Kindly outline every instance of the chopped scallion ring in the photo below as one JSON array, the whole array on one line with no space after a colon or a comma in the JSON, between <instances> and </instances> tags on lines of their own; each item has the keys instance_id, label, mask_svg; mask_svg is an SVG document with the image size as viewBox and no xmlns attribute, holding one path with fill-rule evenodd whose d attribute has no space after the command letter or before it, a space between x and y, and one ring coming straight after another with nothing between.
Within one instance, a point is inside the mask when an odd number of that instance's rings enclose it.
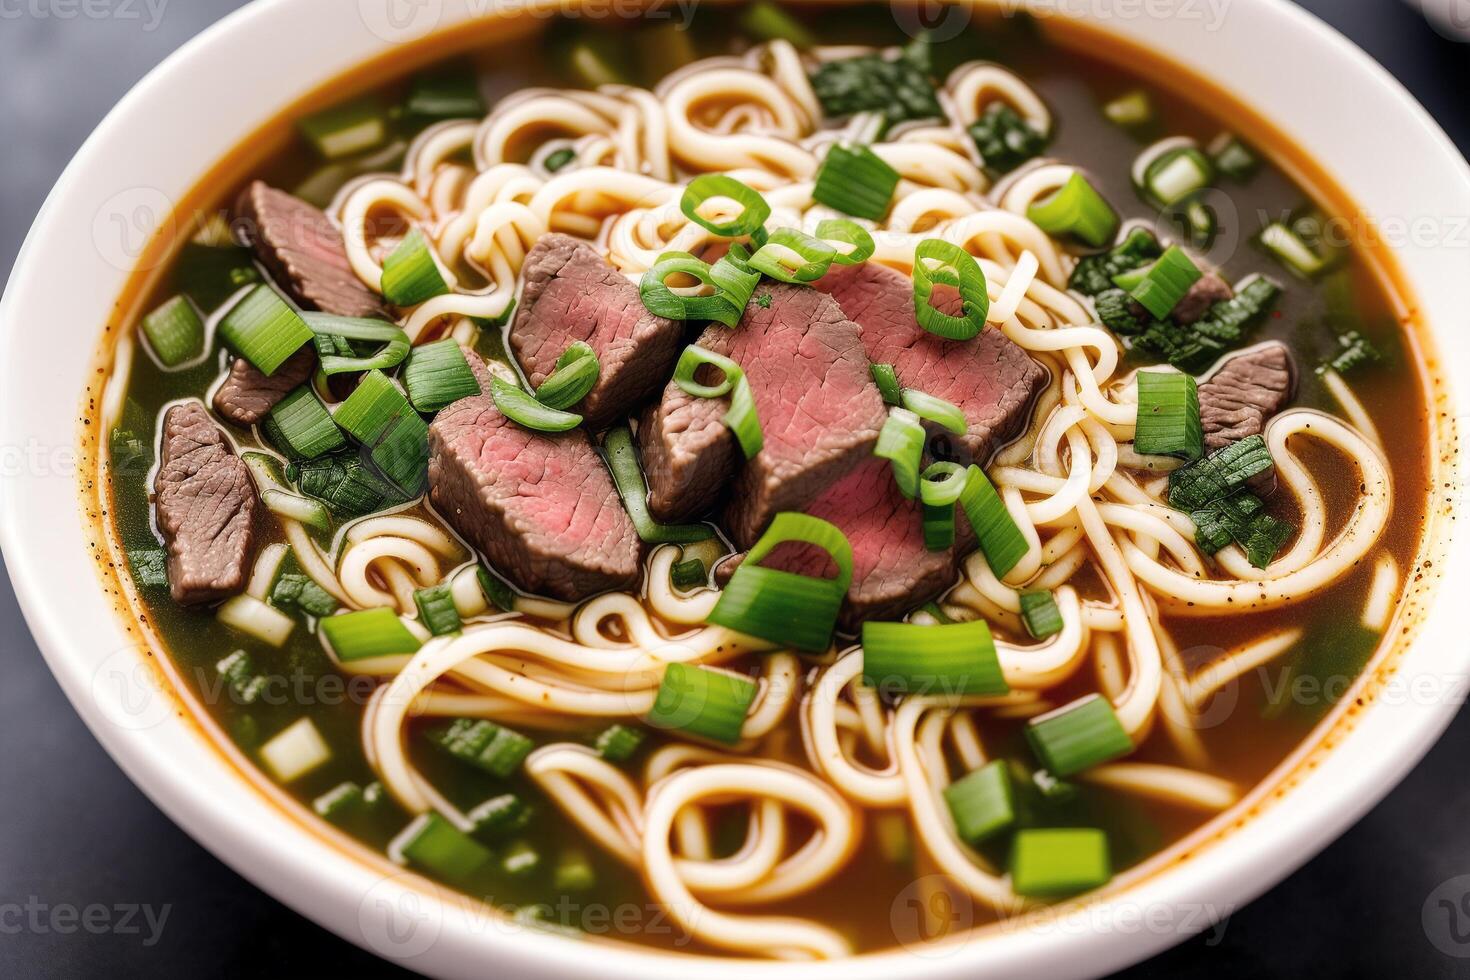
<instances>
[{"instance_id":1,"label":"chopped scallion ring","mask_svg":"<svg viewBox=\"0 0 1470 980\"><path fill-rule=\"evenodd\" d=\"M407 628L392 609L387 606L324 617L319 621L318 627L338 661L347 662L398 654L412 654L420 648L420 642Z\"/></svg>"},{"instance_id":2,"label":"chopped scallion ring","mask_svg":"<svg viewBox=\"0 0 1470 980\"><path fill-rule=\"evenodd\" d=\"M426 476L428 457L428 427L400 389L381 371L370 371L363 376L356 389L336 410L334 421L365 447L378 470L408 496L418 496Z\"/></svg>"},{"instance_id":3,"label":"chopped scallion ring","mask_svg":"<svg viewBox=\"0 0 1470 980\"><path fill-rule=\"evenodd\" d=\"M770 234L767 240L749 259L749 265L754 270L785 283L805 283L814 281L827 273L838 254L836 248L826 242L793 228L780 228Z\"/></svg>"},{"instance_id":4,"label":"chopped scallion ring","mask_svg":"<svg viewBox=\"0 0 1470 980\"><path fill-rule=\"evenodd\" d=\"M382 320L343 317L315 312L307 312L301 316L317 338L341 338L347 341L381 341L386 345L375 354L367 357L359 357L335 353L322 353L319 371L326 376L375 370L388 370L398 365L408 356L411 346L406 333L394 324Z\"/></svg>"},{"instance_id":5,"label":"chopped scallion ring","mask_svg":"<svg viewBox=\"0 0 1470 980\"><path fill-rule=\"evenodd\" d=\"M311 459L345 447L346 441L340 429L317 397L311 385L303 385L290 393L271 409L261 425L271 442L287 456L296 459Z\"/></svg>"},{"instance_id":6,"label":"chopped scallion ring","mask_svg":"<svg viewBox=\"0 0 1470 980\"><path fill-rule=\"evenodd\" d=\"M190 299L184 295L177 295L148 314L142 322L142 330L154 355L165 368L174 368L203 354L205 334L204 324Z\"/></svg>"},{"instance_id":7,"label":"chopped scallion ring","mask_svg":"<svg viewBox=\"0 0 1470 980\"><path fill-rule=\"evenodd\" d=\"M815 201L845 214L877 221L885 216L900 178L899 173L866 146L850 147L835 143L828 151L818 171L812 193Z\"/></svg>"},{"instance_id":8,"label":"chopped scallion ring","mask_svg":"<svg viewBox=\"0 0 1470 980\"><path fill-rule=\"evenodd\" d=\"M1071 234L1093 247L1102 247L1112 241L1118 229L1119 221L1117 213L1081 173L1077 172L1053 195L1045 200L1034 203L1028 208L1027 217L1044 231L1053 236Z\"/></svg>"},{"instance_id":9,"label":"chopped scallion ring","mask_svg":"<svg viewBox=\"0 0 1470 980\"><path fill-rule=\"evenodd\" d=\"M1214 168L1209 158L1192 146L1180 146L1159 156L1149 164L1144 174L1143 189L1152 200L1165 207L1171 207L1210 185L1214 178Z\"/></svg>"},{"instance_id":10,"label":"chopped scallion ring","mask_svg":"<svg viewBox=\"0 0 1470 980\"><path fill-rule=\"evenodd\" d=\"M653 706L645 717L646 724L659 729L673 730L731 746L740 740L742 727L758 690L754 680L734 672L673 661L667 665Z\"/></svg>"},{"instance_id":11,"label":"chopped scallion ring","mask_svg":"<svg viewBox=\"0 0 1470 980\"><path fill-rule=\"evenodd\" d=\"M901 404L903 392L892 364L872 364L871 369L872 375L886 404L893 406L897 406Z\"/></svg>"},{"instance_id":12,"label":"chopped scallion ring","mask_svg":"<svg viewBox=\"0 0 1470 980\"><path fill-rule=\"evenodd\" d=\"M582 423L583 415L557 410L545 405L516 385L497 377L491 377L491 396L497 407L504 415L525 428L540 432L551 433L570 431Z\"/></svg>"},{"instance_id":13,"label":"chopped scallion ring","mask_svg":"<svg viewBox=\"0 0 1470 980\"><path fill-rule=\"evenodd\" d=\"M933 422L958 435L967 433L967 421L963 412L959 407L948 401L915 389L904 389L901 398L902 406L923 418Z\"/></svg>"},{"instance_id":14,"label":"chopped scallion ring","mask_svg":"<svg viewBox=\"0 0 1470 980\"><path fill-rule=\"evenodd\" d=\"M313 333L300 314L269 285L264 283L254 287L228 311L218 325L218 331L223 341L267 376L271 375L304 344L313 340Z\"/></svg>"},{"instance_id":15,"label":"chopped scallion ring","mask_svg":"<svg viewBox=\"0 0 1470 980\"><path fill-rule=\"evenodd\" d=\"M431 743L451 756L502 779L507 778L514 774L534 747L534 743L524 735L507 727L482 719L459 718L445 728L429 731L428 736Z\"/></svg>"},{"instance_id":16,"label":"chopped scallion ring","mask_svg":"<svg viewBox=\"0 0 1470 980\"><path fill-rule=\"evenodd\" d=\"M1023 621L1029 634L1036 639L1045 639L1062 631L1065 625L1053 594L1048 591L1021 592L1019 598Z\"/></svg>"},{"instance_id":17,"label":"chopped scallion ring","mask_svg":"<svg viewBox=\"0 0 1470 980\"><path fill-rule=\"evenodd\" d=\"M437 636L452 634L461 631L462 623L452 593L451 584L444 582L430 587L418 589L414 593L414 601L419 613L419 621L432 635Z\"/></svg>"},{"instance_id":18,"label":"chopped scallion ring","mask_svg":"<svg viewBox=\"0 0 1470 980\"><path fill-rule=\"evenodd\" d=\"M707 622L801 650L826 650L853 575L853 553L844 533L833 524L808 515L782 511L774 520L726 585ZM817 578L759 566L779 544L789 541L805 542L826 551L837 567L837 576L832 579Z\"/></svg>"},{"instance_id":19,"label":"chopped scallion ring","mask_svg":"<svg viewBox=\"0 0 1470 980\"><path fill-rule=\"evenodd\" d=\"M896 482L902 494L908 499L913 499L918 491L920 465L927 438L927 434L919 418L915 413L903 408L895 408L890 411L873 450L873 455L890 461Z\"/></svg>"},{"instance_id":20,"label":"chopped scallion ring","mask_svg":"<svg viewBox=\"0 0 1470 980\"><path fill-rule=\"evenodd\" d=\"M849 252L836 247L833 261L840 265L852 265L862 263L872 256L876 249L876 244L870 232L855 222L845 219L826 219L819 223L816 230L816 238L828 243L836 242L852 246Z\"/></svg>"},{"instance_id":21,"label":"chopped scallion ring","mask_svg":"<svg viewBox=\"0 0 1470 980\"><path fill-rule=\"evenodd\" d=\"M639 284L640 298L650 312L675 320L714 320L732 328L738 323L745 305L740 294L728 292L715 282L715 269L688 252L665 252L642 277ZM696 295L677 293L665 282L672 275L686 275L715 290L712 295ZM728 267L720 273L727 284L734 281L739 268ZM750 293L746 290L743 298L747 301ZM745 276L740 276L740 289ZM748 287L754 289L753 280Z\"/></svg>"},{"instance_id":22,"label":"chopped scallion ring","mask_svg":"<svg viewBox=\"0 0 1470 980\"><path fill-rule=\"evenodd\" d=\"M1017 893L1026 897L1047 898L1062 897L1102 886L1112 878L1106 833L1100 830L1087 828L1025 829L1017 832L1013 840L1010 861L1011 885Z\"/></svg>"},{"instance_id":23,"label":"chopped scallion ring","mask_svg":"<svg viewBox=\"0 0 1470 980\"><path fill-rule=\"evenodd\" d=\"M1164 319L1204 274L1178 246L1169 247L1158 260L1146 268L1132 270L1114 277L1115 284L1126 290L1157 319Z\"/></svg>"},{"instance_id":24,"label":"chopped scallion ring","mask_svg":"<svg viewBox=\"0 0 1470 980\"><path fill-rule=\"evenodd\" d=\"M1028 543L992 484L977 464L968 467L968 479L960 499L960 505L965 512L988 564L997 578L1004 578L1029 551Z\"/></svg>"},{"instance_id":25,"label":"chopped scallion ring","mask_svg":"<svg viewBox=\"0 0 1470 980\"><path fill-rule=\"evenodd\" d=\"M989 296L985 277L974 257L957 245L938 239L925 239L916 246L913 268L914 300L916 316L921 327L928 332L949 340L967 340L977 336L984 327L989 310ZM957 317L943 313L931 305L932 292L937 283L959 289L965 315Z\"/></svg>"},{"instance_id":26,"label":"chopped scallion ring","mask_svg":"<svg viewBox=\"0 0 1470 980\"><path fill-rule=\"evenodd\" d=\"M1050 773L1064 779L1084 770L1131 753L1135 746L1119 721L1110 702L1098 695L1093 694L1030 720L1025 729L1026 738L1037 758Z\"/></svg>"},{"instance_id":27,"label":"chopped scallion ring","mask_svg":"<svg viewBox=\"0 0 1470 980\"><path fill-rule=\"evenodd\" d=\"M600 362L591 346L582 341L575 341L557 359L553 372L537 389L535 395L537 400L550 408L561 410L567 409L583 399L595 387L600 376Z\"/></svg>"},{"instance_id":28,"label":"chopped scallion ring","mask_svg":"<svg viewBox=\"0 0 1470 980\"><path fill-rule=\"evenodd\" d=\"M710 398L730 397L730 407L722 421L734 434L746 459L753 458L763 448L763 436L751 387L741 367L730 359L695 345L689 345L676 365L673 381L685 392L695 397ZM723 378L719 384L711 386L701 384L695 380L696 370L707 364L723 373Z\"/></svg>"},{"instance_id":29,"label":"chopped scallion ring","mask_svg":"<svg viewBox=\"0 0 1470 980\"><path fill-rule=\"evenodd\" d=\"M641 540L648 544L685 543L707 540L715 536L709 525L698 524L684 525L663 525L654 521L647 508L647 486L630 430L624 425L608 431L603 444L603 453L625 508Z\"/></svg>"},{"instance_id":30,"label":"chopped scallion ring","mask_svg":"<svg viewBox=\"0 0 1470 980\"><path fill-rule=\"evenodd\" d=\"M1267 226L1259 236L1260 244L1299 277L1305 279L1313 279L1326 269L1328 262L1308 245L1295 231L1281 223L1274 223Z\"/></svg>"},{"instance_id":31,"label":"chopped scallion ring","mask_svg":"<svg viewBox=\"0 0 1470 980\"><path fill-rule=\"evenodd\" d=\"M686 217L718 236L729 238L749 236L764 226L771 213L770 206L758 192L736 179L722 174L703 174L692 180L686 188L680 200L680 209ZM705 202L716 198L726 198L741 206L741 210L735 218L724 222L716 222L701 215L698 210Z\"/></svg>"},{"instance_id":32,"label":"chopped scallion ring","mask_svg":"<svg viewBox=\"0 0 1470 980\"><path fill-rule=\"evenodd\" d=\"M414 349L404 368L402 378L410 401L419 412L433 413L460 399L481 393L481 388L458 342L450 337Z\"/></svg>"},{"instance_id":33,"label":"chopped scallion ring","mask_svg":"<svg viewBox=\"0 0 1470 980\"><path fill-rule=\"evenodd\" d=\"M411 307L448 292L449 288L432 248L420 229L414 228L384 261L381 283L381 292L388 301L397 307Z\"/></svg>"},{"instance_id":34,"label":"chopped scallion ring","mask_svg":"<svg viewBox=\"0 0 1470 980\"><path fill-rule=\"evenodd\" d=\"M930 551L943 551L953 546L955 538L955 521L956 505L966 485L968 474L964 466L951 462L937 462L930 465L921 476L919 496L923 507L923 530L926 549Z\"/></svg>"},{"instance_id":35,"label":"chopped scallion ring","mask_svg":"<svg viewBox=\"0 0 1470 980\"><path fill-rule=\"evenodd\" d=\"M1015 821L1014 795L1007 763L997 758L946 787L943 794L959 837L970 844L977 844L1010 827Z\"/></svg>"},{"instance_id":36,"label":"chopped scallion ring","mask_svg":"<svg viewBox=\"0 0 1470 980\"><path fill-rule=\"evenodd\" d=\"M951 697L1001 695L1009 692L990 629L983 619L948 625L922 625L910 623L869 621L862 624L863 682L889 697L902 696Z\"/></svg>"},{"instance_id":37,"label":"chopped scallion ring","mask_svg":"<svg viewBox=\"0 0 1470 980\"><path fill-rule=\"evenodd\" d=\"M1127 128L1138 128L1146 125L1153 120L1154 112L1152 101L1147 91L1140 89L1135 89L1115 99L1104 106L1103 111L1106 117L1115 124Z\"/></svg>"},{"instance_id":38,"label":"chopped scallion ring","mask_svg":"<svg viewBox=\"0 0 1470 980\"><path fill-rule=\"evenodd\" d=\"M299 120L298 129L324 159L334 160L358 154L379 146L388 139L388 122L382 106L375 98L367 97L331 107Z\"/></svg>"},{"instance_id":39,"label":"chopped scallion ring","mask_svg":"<svg viewBox=\"0 0 1470 980\"><path fill-rule=\"evenodd\" d=\"M1203 453L1203 439L1197 385L1193 376L1177 372L1141 371L1137 374L1138 416L1134 442L1136 452L1147 455L1168 455L1190 460L1199 458Z\"/></svg>"}]
</instances>

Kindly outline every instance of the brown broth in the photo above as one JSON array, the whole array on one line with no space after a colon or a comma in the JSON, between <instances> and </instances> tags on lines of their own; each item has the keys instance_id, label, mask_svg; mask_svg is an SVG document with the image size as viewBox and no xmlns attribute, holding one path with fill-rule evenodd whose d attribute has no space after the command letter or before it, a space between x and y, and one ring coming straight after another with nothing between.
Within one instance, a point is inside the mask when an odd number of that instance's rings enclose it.
<instances>
[{"instance_id":1,"label":"brown broth","mask_svg":"<svg viewBox=\"0 0 1470 980\"><path fill-rule=\"evenodd\" d=\"M1349 316L1388 356L1388 363L1353 377L1353 388L1381 429L1398 433L1386 448L1396 490L1393 514L1381 546L1405 571L1414 568L1426 524L1430 465L1426 364L1403 310L1406 306L1369 253L1353 251L1328 288L1291 279L1266 255L1246 243L1262 224L1309 203L1333 210L1285 174L1303 174L1298 151L1266 132L1241 134L1272 161L1249 185L1223 184L1236 205L1241 245L1231 256L1212 255L1233 282L1253 272L1269 273L1289 286L1277 312L1257 335L1289 342L1303 368L1298 404L1330 410L1336 407L1309 368L1328 352ZM1143 144L1107 122L1098 106L1140 84L1154 95L1163 122L1160 135L1189 135L1207 143L1228 124L1181 93L1205 91L1183 75L1141 77L1120 66L1130 53L1089 32L1058 30L1056 39L1015 20L976 23L975 50L1017 70L1051 106L1059 125L1048 155L1085 165L1126 218L1153 218L1129 184L1128 170ZM304 706L334 751L333 761L284 791L305 805L344 779L366 784L374 778L360 749L361 681L341 682L312 635L299 629L282 652L251 648L258 662L293 688L275 703L241 705L220 692L213 664L230 651L251 645L205 612L180 609L153 593L137 612L157 635L190 693L247 759L272 734L301 715ZM1201 734L1221 777L1256 785L1294 751L1333 704L1319 692L1325 682L1356 678L1380 641L1357 626L1372 571L1367 563L1327 593L1292 607L1290 621L1309 625L1300 648L1227 691L1235 706ZM409 73L432 59L468 54L474 61L492 99L526 85L564 82L549 64L564 24L528 20L514 26L516 41L487 41L488 30L460 31L404 50L313 95L225 159L196 197L204 210L227 210L244 181L258 176L290 189L309 179L319 166L291 135L294 116L370 89L395 98ZM598 875L598 889L564 901L549 884L549 865L578 832L542 799L536 822L521 836L542 851L540 873L524 879L486 872L454 886L506 908L550 905L549 920L587 933L681 949L693 948L650 905L638 876L583 842ZM776 909L821 919L848 934L860 951L893 947L911 927L904 910L922 866L886 858L873 840L876 817L870 814L864 850L826 886ZM1117 871L1132 867L1196 832L1207 820L1198 814L1084 786L1073 804L1051 811L1045 823L1106 827ZM220 359L188 371L167 374L139 355L128 392L138 407L125 421L148 433L168 402L203 393L223 365ZM1191 666L1286 619L1280 613L1169 620L1170 632ZM534 798L537 792L520 777L504 784L450 760L412 733L408 740L415 763L455 803L466 807L509 789ZM115 540L126 546L155 544L144 473L119 474L105 493ZM807 10L825 42L901 42L887 5L839 14L823 4ZM691 34L699 56L730 51L737 37L729 10L704 8ZM408 818L389 803L344 829L369 847L380 851ZM1025 758L1017 724L986 726L987 748L996 756ZM767 748L769 754L804 765L794 715ZM167 270L140 293L132 309L149 310L180 288ZM1179 762L1171 745L1156 733L1136 754L1142 761ZM1330 508L1340 521L1351 504L1350 494L1327 481ZM1329 473L1342 462L1305 445L1302 454ZM1095 685L1086 671L1059 693L1084 693ZM637 930L612 926L611 909L624 909ZM977 907L963 913L978 924L991 914Z\"/></svg>"}]
</instances>

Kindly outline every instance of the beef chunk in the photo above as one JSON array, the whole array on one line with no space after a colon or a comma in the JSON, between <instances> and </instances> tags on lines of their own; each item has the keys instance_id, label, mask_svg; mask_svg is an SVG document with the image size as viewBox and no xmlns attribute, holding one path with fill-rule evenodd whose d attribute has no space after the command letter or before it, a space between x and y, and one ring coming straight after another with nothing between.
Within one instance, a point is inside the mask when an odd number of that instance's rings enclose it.
<instances>
[{"instance_id":1,"label":"beef chunk","mask_svg":"<svg viewBox=\"0 0 1470 980\"><path fill-rule=\"evenodd\" d=\"M1281 342L1269 342L1231 357L1222 364L1208 380L1200 385L1198 391L1206 450L1211 451L1243 438L1261 433L1267 421L1284 407L1293 396L1296 382L1296 368L1290 350Z\"/></svg>"},{"instance_id":2,"label":"beef chunk","mask_svg":"<svg viewBox=\"0 0 1470 980\"><path fill-rule=\"evenodd\" d=\"M429 497L440 515L486 556L493 566L526 591L572 602L606 590L634 588L640 573L641 544L604 464L586 433L580 430L557 434L538 433L520 427L501 414L487 393L456 401L439 413L429 430ZM467 355L485 391L489 390L489 372L477 356Z\"/></svg>"},{"instance_id":3,"label":"beef chunk","mask_svg":"<svg viewBox=\"0 0 1470 980\"><path fill-rule=\"evenodd\" d=\"M856 633L867 619L895 619L945 592L956 581L958 550L928 551L923 542L921 505L904 498L896 487L888 461L873 458L825 491L804 511L832 522L844 532L854 552L854 575L837 625L843 632ZM810 546L791 543L780 545L763 565L807 575L830 576L836 572L825 553ZM723 587L744 557L738 555L716 567L716 581ZM960 548L967 550L974 545L965 520L958 520L957 532L965 536Z\"/></svg>"},{"instance_id":4,"label":"beef chunk","mask_svg":"<svg viewBox=\"0 0 1470 980\"><path fill-rule=\"evenodd\" d=\"M964 411L969 430L959 438L933 427L939 438L935 450L963 463L987 463L996 450L1024 430L1035 396L1045 383L1048 372L998 329L987 328L970 341L948 341L921 329L914 314L912 281L897 271L871 262L853 266L837 267L816 283L817 288L830 293L848 317L858 324L866 354L873 363L892 363L901 384L952 402ZM940 289L938 307L948 313L958 314L961 305L957 291Z\"/></svg>"},{"instance_id":5,"label":"beef chunk","mask_svg":"<svg viewBox=\"0 0 1470 980\"><path fill-rule=\"evenodd\" d=\"M660 405L646 416L640 434L650 486L650 509L660 521L702 513L715 505L719 490L729 483L733 488L723 524L739 546L750 547L778 511L799 510L868 457L887 415L858 338L858 329L829 298L810 288L763 282L756 293L771 296L768 307L753 301L734 330L716 324L706 330L697 343L742 365L751 385L764 437L764 448L730 480L742 457L734 439L719 421L728 408L728 399L694 399L670 382Z\"/></svg>"},{"instance_id":6,"label":"beef chunk","mask_svg":"<svg viewBox=\"0 0 1470 980\"><path fill-rule=\"evenodd\" d=\"M522 269L523 293L509 340L514 353L532 386L539 387L554 370L557 358L575 341L584 341L599 355L600 375L597 384L574 410L583 414L590 431L606 428L656 394L670 375L683 346L683 324L650 313L642 303L637 286L602 257L591 245L566 235L554 234L543 237L531 250Z\"/></svg>"},{"instance_id":7,"label":"beef chunk","mask_svg":"<svg viewBox=\"0 0 1470 980\"><path fill-rule=\"evenodd\" d=\"M167 572L172 598L183 605L205 603L241 592L248 576L253 550L256 491L245 464L233 451L226 438L202 404L191 402L171 407L164 418L160 462L154 486L158 524L168 552Z\"/></svg>"},{"instance_id":8,"label":"beef chunk","mask_svg":"<svg viewBox=\"0 0 1470 980\"><path fill-rule=\"evenodd\" d=\"M316 353L312 345L306 345L280 366L274 375L265 375L244 358L235 358L225 380L214 396L213 403L216 412L231 422L241 426L254 425L288 394L310 378L317 363Z\"/></svg>"},{"instance_id":9,"label":"beef chunk","mask_svg":"<svg viewBox=\"0 0 1470 980\"><path fill-rule=\"evenodd\" d=\"M278 284L304 308L349 317L382 317L387 315L380 297L360 282L349 263L341 233L322 211L287 193L257 181L248 186L238 202L236 226Z\"/></svg>"},{"instance_id":10,"label":"beef chunk","mask_svg":"<svg viewBox=\"0 0 1470 980\"><path fill-rule=\"evenodd\" d=\"M1170 313L1171 318L1180 324L1189 325L1201 320L1214 304L1231 299L1234 294L1229 284L1219 276L1212 272L1207 272L1193 284Z\"/></svg>"}]
</instances>

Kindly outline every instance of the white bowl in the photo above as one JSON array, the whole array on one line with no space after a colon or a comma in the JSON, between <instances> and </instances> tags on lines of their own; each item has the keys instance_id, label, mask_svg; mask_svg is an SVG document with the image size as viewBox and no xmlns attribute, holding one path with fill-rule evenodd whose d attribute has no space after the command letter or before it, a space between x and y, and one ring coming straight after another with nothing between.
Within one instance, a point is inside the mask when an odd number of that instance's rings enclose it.
<instances>
[{"instance_id":1,"label":"white bowl","mask_svg":"<svg viewBox=\"0 0 1470 980\"><path fill-rule=\"evenodd\" d=\"M328 831L253 775L240 755L217 745L159 679L157 665L128 630L97 575L93 517L78 503L91 476L76 466L78 440L91 434L87 387L100 377L93 353L131 268L143 258L145 234L224 154L298 97L390 47L484 12L493 0L263 0L202 33L141 82L101 124L57 183L27 239L0 308L0 451L6 453L0 540L27 619L61 684L97 737L135 782L189 834L267 892L354 943L433 975L684 977L696 966L690 959L597 942L574 942L524 929L457 899ZM1173 852L1078 912L1017 922L923 956L901 951L834 964L798 966L702 958L697 967L707 979L790 975L838 977L1080 976L1105 973L1154 954L1254 898L1320 850L1383 796L1425 752L1453 716L1470 662L1470 606L1457 601L1430 606L1408 648L1377 662L1352 701L1243 805L1191 839L1187 858ZM1256 108L1330 170L1348 195L1378 221L1429 222L1394 249L1409 293L1437 344L1442 377L1470 377L1470 292L1464 222L1470 214L1470 170L1440 129L1391 77L1333 31L1282 0L1206 0L1172 5L1173 16L1146 16L1155 4L1040 2L1041 12L1094 10L1103 27L1158 51L1188 52L1197 70ZM1463 541L1434 563L1442 595L1470 595L1470 550ZM1434 409L1452 421L1464 405L1442 390Z\"/></svg>"}]
</instances>

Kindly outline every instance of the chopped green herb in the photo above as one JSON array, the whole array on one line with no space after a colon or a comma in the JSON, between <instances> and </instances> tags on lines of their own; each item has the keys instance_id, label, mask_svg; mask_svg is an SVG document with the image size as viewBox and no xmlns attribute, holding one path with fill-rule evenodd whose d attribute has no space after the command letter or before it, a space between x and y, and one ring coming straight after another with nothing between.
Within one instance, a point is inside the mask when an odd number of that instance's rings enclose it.
<instances>
[{"instance_id":1,"label":"chopped green herb","mask_svg":"<svg viewBox=\"0 0 1470 980\"><path fill-rule=\"evenodd\" d=\"M1340 374L1344 374L1362 366L1380 361L1381 355L1374 345L1359 331L1351 330L1338 336L1338 342L1341 349L1331 360L1319 367L1319 373L1330 369Z\"/></svg>"},{"instance_id":2,"label":"chopped green herb","mask_svg":"<svg viewBox=\"0 0 1470 980\"><path fill-rule=\"evenodd\" d=\"M338 607L338 601L305 574L288 573L280 576L270 596L271 605L284 609L296 609L311 616L319 618L331 615Z\"/></svg>"},{"instance_id":3,"label":"chopped green herb","mask_svg":"<svg viewBox=\"0 0 1470 980\"><path fill-rule=\"evenodd\" d=\"M1085 257L1078 262L1069 282L1070 288L1089 296L1096 296L1115 289L1113 281L1115 276L1150 264L1162 256L1163 250L1155 235L1145 229L1136 228L1119 244L1109 251Z\"/></svg>"},{"instance_id":4,"label":"chopped green herb","mask_svg":"<svg viewBox=\"0 0 1470 980\"><path fill-rule=\"evenodd\" d=\"M882 111L890 124L911 119L937 118L943 115L928 74L929 64L927 45L921 37L895 58L887 60L878 55L867 55L824 62L810 75L812 87L828 117L838 117L866 111Z\"/></svg>"},{"instance_id":5,"label":"chopped green herb","mask_svg":"<svg viewBox=\"0 0 1470 980\"><path fill-rule=\"evenodd\" d=\"M1005 175L1045 151L1048 140L1047 135L1038 131L1006 102L997 100L989 105L979 119L970 125L967 131L977 147L986 169L997 175Z\"/></svg>"}]
</instances>

